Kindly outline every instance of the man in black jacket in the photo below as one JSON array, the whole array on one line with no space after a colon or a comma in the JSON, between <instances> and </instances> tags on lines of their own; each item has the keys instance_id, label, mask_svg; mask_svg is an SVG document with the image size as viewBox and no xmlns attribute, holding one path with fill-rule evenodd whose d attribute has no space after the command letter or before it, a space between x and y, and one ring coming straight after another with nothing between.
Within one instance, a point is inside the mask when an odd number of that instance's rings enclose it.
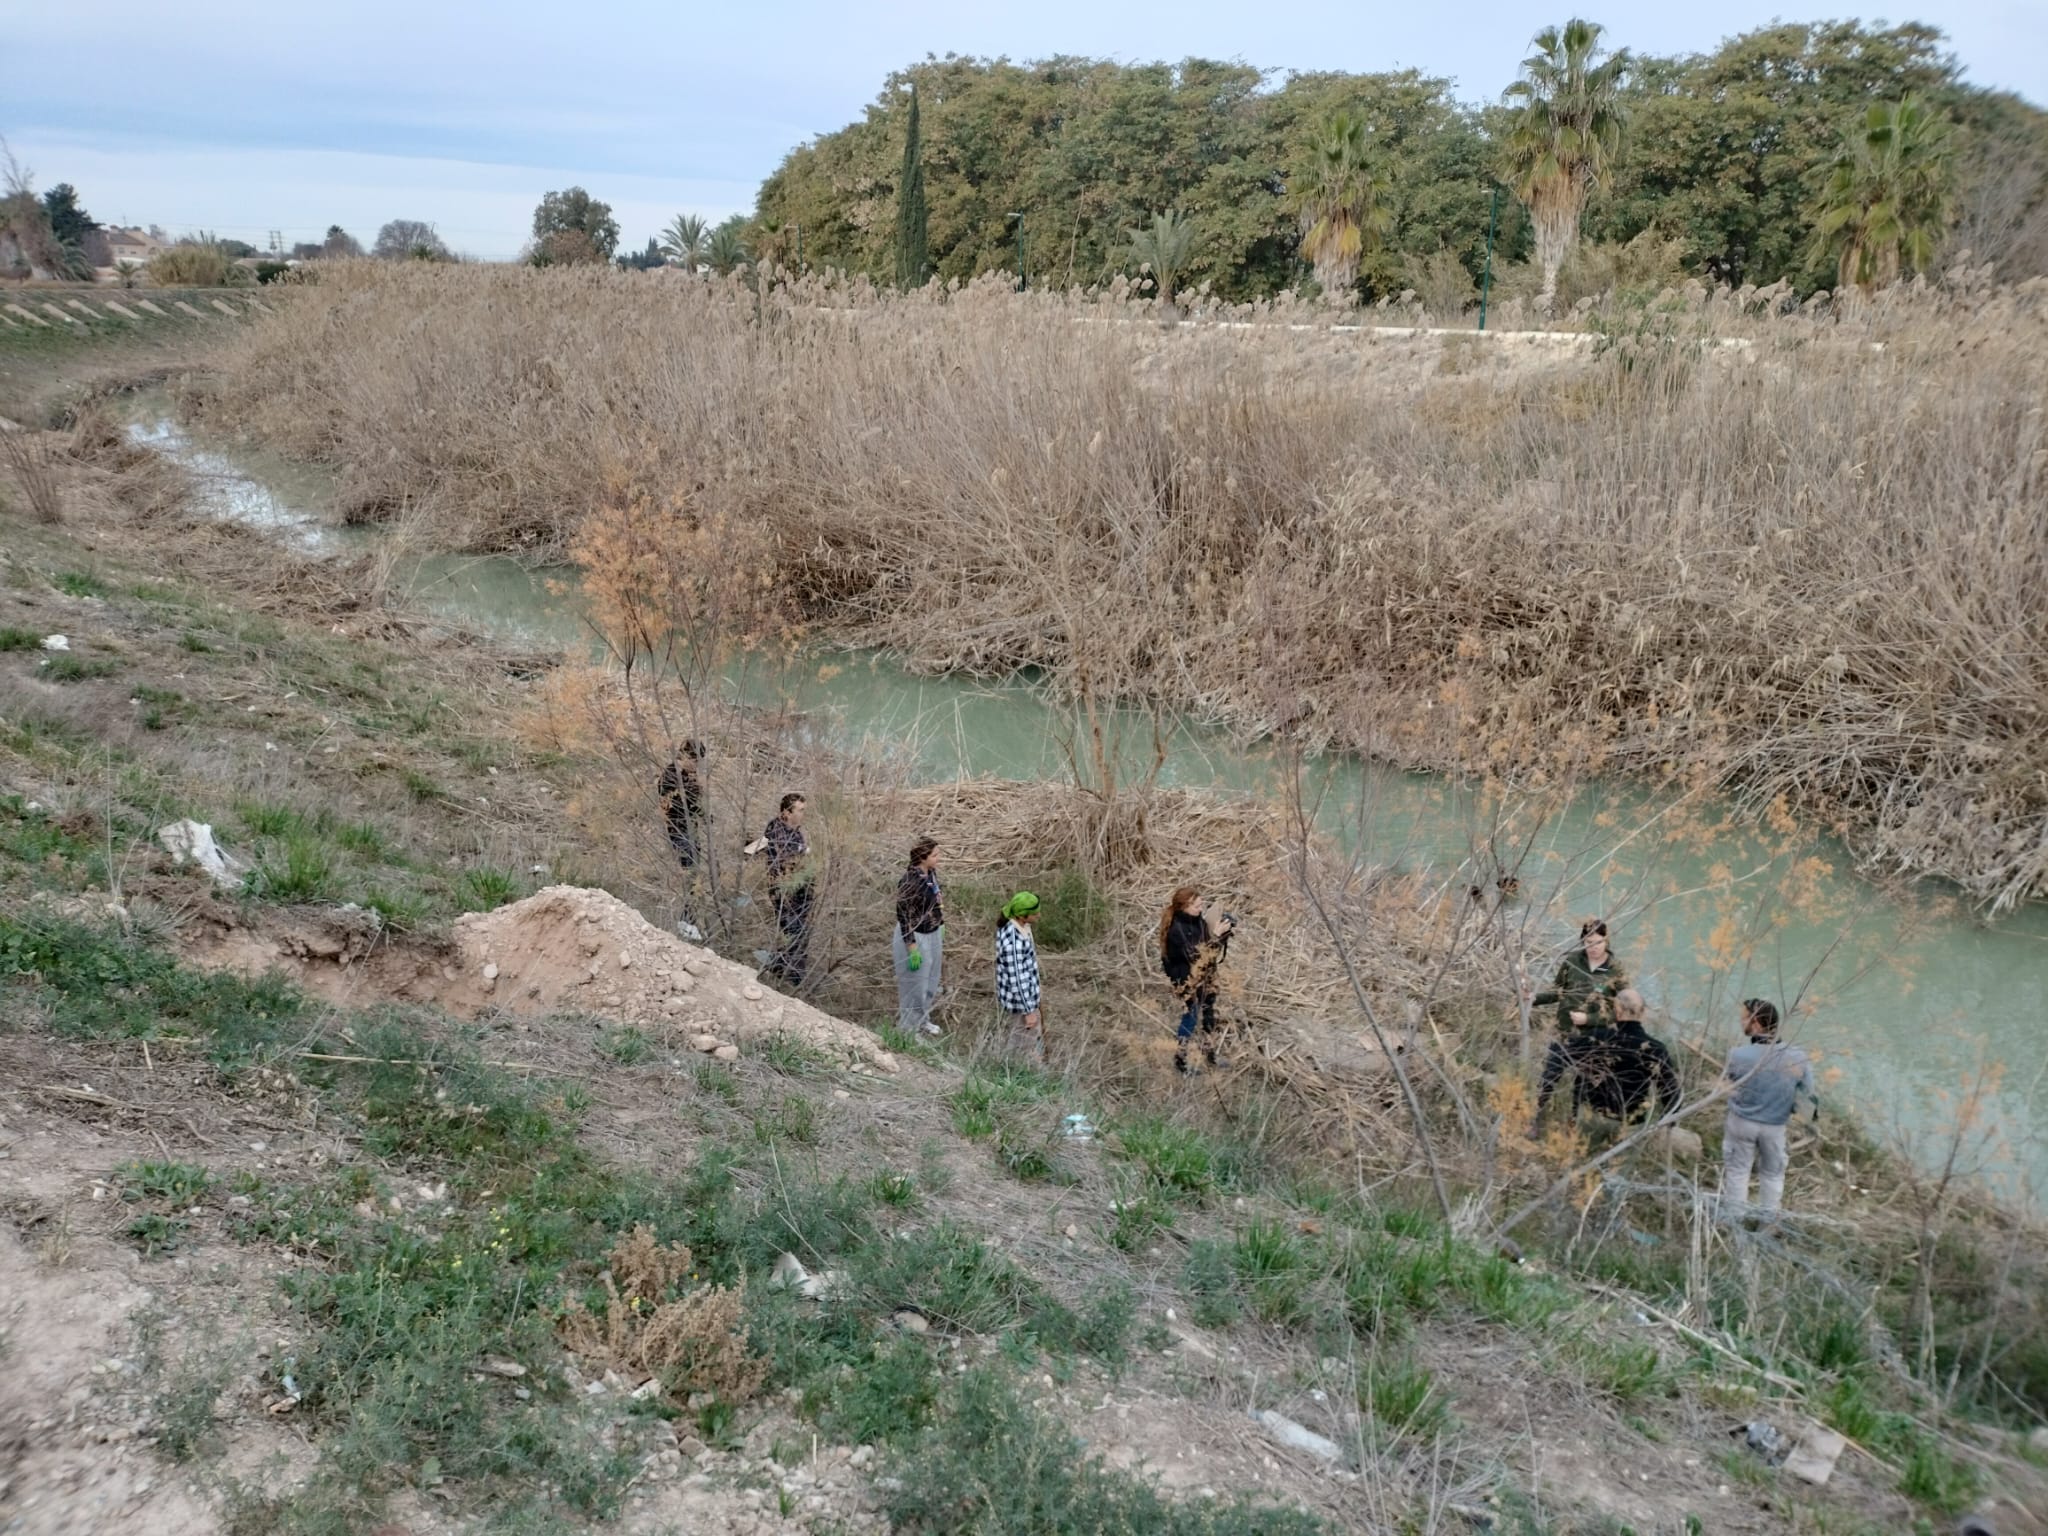
<instances>
[{"instance_id":1,"label":"man in black jacket","mask_svg":"<svg viewBox=\"0 0 2048 1536\"><path fill-rule=\"evenodd\" d=\"M1665 1044L1646 1033L1643 1022L1644 998L1632 988L1622 990L1613 1000L1614 1026L1583 1031L1581 1052L1575 1062L1574 1114L1583 1103L1600 1114L1627 1124L1641 1121L1653 1113L1664 1114L1679 1103L1680 1089L1674 1059Z\"/></svg>"},{"instance_id":2,"label":"man in black jacket","mask_svg":"<svg viewBox=\"0 0 2048 1536\"><path fill-rule=\"evenodd\" d=\"M667 836L686 880L677 932L688 941L701 942L705 936L694 921L693 900L696 867L700 858L700 835L706 819L703 788L698 767L705 753L701 741L692 739L682 742L657 781L656 790L663 812Z\"/></svg>"}]
</instances>

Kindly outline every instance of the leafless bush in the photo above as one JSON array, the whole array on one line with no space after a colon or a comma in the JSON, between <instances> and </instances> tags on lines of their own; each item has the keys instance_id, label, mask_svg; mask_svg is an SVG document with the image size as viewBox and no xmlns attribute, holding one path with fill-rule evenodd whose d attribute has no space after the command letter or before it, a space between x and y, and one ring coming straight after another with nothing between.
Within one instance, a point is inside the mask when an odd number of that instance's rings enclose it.
<instances>
[{"instance_id":1,"label":"leafless bush","mask_svg":"<svg viewBox=\"0 0 2048 1536\"><path fill-rule=\"evenodd\" d=\"M766 1364L749 1353L738 1292L714 1286L691 1287L693 1258L686 1246L660 1247L650 1229L642 1224L615 1245L603 1283L607 1293L607 1314L601 1322L573 1299L561 1322L562 1337L581 1356L659 1377L671 1393L710 1392L725 1401L739 1403L751 1397L766 1377Z\"/></svg>"},{"instance_id":2,"label":"leafless bush","mask_svg":"<svg viewBox=\"0 0 2048 1536\"><path fill-rule=\"evenodd\" d=\"M51 434L10 426L0 426L0 462L5 464L38 520L54 524L62 518L60 481Z\"/></svg>"},{"instance_id":3,"label":"leafless bush","mask_svg":"<svg viewBox=\"0 0 2048 1536\"><path fill-rule=\"evenodd\" d=\"M1953 876L1989 902L2048 892L2048 520L2040 517L2048 288L1915 289L1799 307L1781 290L1678 294L1604 319L1602 346L1503 337L1446 377L1440 343L1309 328L1288 304L1230 312L1242 327L1146 325L1117 295L1015 295L984 286L886 297L860 285L627 284L612 273L349 268L248 333L209 409L301 455L339 462L377 498L414 505L447 545L540 550L565 544L623 463L653 495L688 489L689 515L768 530L782 592L846 637L891 645L918 665L999 675L1029 665L1102 696L1142 696L1317 742L1368 742L1412 764L1488 766L1529 727L1595 742L1605 770L1701 761L1760 804L1781 796L1857 832L1872 863Z\"/></svg>"}]
</instances>

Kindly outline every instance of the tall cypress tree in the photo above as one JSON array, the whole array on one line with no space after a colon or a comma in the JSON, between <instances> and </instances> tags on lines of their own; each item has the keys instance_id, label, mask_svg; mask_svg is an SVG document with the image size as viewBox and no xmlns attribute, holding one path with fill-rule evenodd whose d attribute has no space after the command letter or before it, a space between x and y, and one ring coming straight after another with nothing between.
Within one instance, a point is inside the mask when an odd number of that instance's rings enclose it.
<instances>
[{"instance_id":1,"label":"tall cypress tree","mask_svg":"<svg viewBox=\"0 0 2048 1536\"><path fill-rule=\"evenodd\" d=\"M900 286L906 289L921 286L929 275L930 267L927 226L927 203L921 159L921 141L919 107L915 85L911 89L909 116L899 188L896 253L897 277Z\"/></svg>"}]
</instances>

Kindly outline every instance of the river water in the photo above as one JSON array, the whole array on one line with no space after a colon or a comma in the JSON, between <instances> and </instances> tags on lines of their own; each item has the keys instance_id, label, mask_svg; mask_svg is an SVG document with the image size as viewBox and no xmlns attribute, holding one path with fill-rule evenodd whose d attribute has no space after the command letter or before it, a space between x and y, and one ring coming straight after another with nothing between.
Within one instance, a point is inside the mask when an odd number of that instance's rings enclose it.
<instances>
[{"instance_id":1,"label":"river water","mask_svg":"<svg viewBox=\"0 0 2048 1536\"><path fill-rule=\"evenodd\" d=\"M1826 1097L1851 1104L1875 1132L1901 1142L1922 1164L1940 1164L1956 1126L1968 1120L1960 1161L2008 1198L2040 1207L2048 1180L2048 903L1987 922L1947 890L1929 882L1905 891L1862 878L1841 846L1825 838L1794 838L1718 805L1660 803L1641 790L1596 786L1540 828L1521 864L1520 911L1561 948L1572 932L1566 914L1604 913L1613 921L1617 951L1654 1005L1676 1019L1703 1021L1713 1051L1735 1043L1734 1011L1741 997L1801 998L1805 1006L1788 1032L1819 1054ZM838 744L886 743L928 781L985 775L1025 779L1065 777L1065 716L1027 681L1003 684L914 676L879 654L824 657L774 681L771 693ZM1457 880L1488 818L1468 790L1448 780L1331 756L1313 766L1319 822L1378 862ZM139 398L130 433L194 470L204 502L221 515L270 527L307 550L345 547L377 534L336 528L323 517L332 489L320 472L197 436L172 422L164 401ZM412 562L406 584L420 605L526 645L588 651L572 573L533 570L508 557L439 556ZM1163 781L1265 798L1289 793L1289 766L1274 750L1188 723L1171 733Z\"/></svg>"}]
</instances>

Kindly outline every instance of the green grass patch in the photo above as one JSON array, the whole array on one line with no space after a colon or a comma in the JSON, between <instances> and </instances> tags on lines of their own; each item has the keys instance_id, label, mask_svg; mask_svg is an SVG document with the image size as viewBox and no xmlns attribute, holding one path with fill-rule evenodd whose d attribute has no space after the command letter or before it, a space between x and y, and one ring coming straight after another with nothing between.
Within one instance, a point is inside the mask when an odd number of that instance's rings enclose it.
<instances>
[{"instance_id":1,"label":"green grass patch","mask_svg":"<svg viewBox=\"0 0 2048 1536\"><path fill-rule=\"evenodd\" d=\"M973 1072L949 1098L955 1131L971 1140L995 1135L1003 1111L1051 1101L1061 1090L1060 1080L1041 1070L1017 1063L1008 1063Z\"/></svg>"},{"instance_id":2,"label":"green grass patch","mask_svg":"<svg viewBox=\"0 0 2048 1536\"><path fill-rule=\"evenodd\" d=\"M998 1372L985 1366L960 1377L948 1388L931 1425L893 1467L882 1497L894 1529L916 1536L982 1536L1029 1532L1037 1536L1086 1536L1115 1531L1120 1536L1309 1536L1324 1529L1320 1521L1301 1511L1255 1504L1246 1498L1172 1501L1144 1480L1113 1471L1056 1421L1024 1400Z\"/></svg>"},{"instance_id":3,"label":"green grass patch","mask_svg":"<svg viewBox=\"0 0 2048 1536\"><path fill-rule=\"evenodd\" d=\"M851 1265L857 1293L869 1310L884 1317L903 1305L917 1308L941 1327L964 1332L990 1335L1018 1322L1039 1299L1038 1288L1009 1260L995 1254L977 1237L950 1221L942 1220L918 1231L868 1245Z\"/></svg>"},{"instance_id":4,"label":"green grass patch","mask_svg":"<svg viewBox=\"0 0 2048 1536\"><path fill-rule=\"evenodd\" d=\"M33 651L40 649L42 637L32 631L12 626L0 627L0 653Z\"/></svg>"},{"instance_id":5,"label":"green grass patch","mask_svg":"<svg viewBox=\"0 0 2048 1536\"><path fill-rule=\"evenodd\" d=\"M1147 1116L1119 1128L1116 1139L1118 1151L1140 1167L1151 1184L1171 1194L1200 1197L1216 1188L1218 1159L1207 1138L1195 1128L1157 1116Z\"/></svg>"},{"instance_id":6,"label":"green grass patch","mask_svg":"<svg viewBox=\"0 0 2048 1536\"><path fill-rule=\"evenodd\" d=\"M488 866L477 866L464 872L457 886L456 897L459 908L465 912L489 912L518 898L520 887L517 877L505 871Z\"/></svg>"},{"instance_id":7,"label":"green grass patch","mask_svg":"<svg viewBox=\"0 0 2048 1536\"><path fill-rule=\"evenodd\" d=\"M116 1170L116 1176L121 1182L125 1196L132 1199L160 1201L187 1208L201 1199L212 1186L212 1175L197 1165L165 1161L146 1161L127 1164Z\"/></svg>"},{"instance_id":8,"label":"green grass patch","mask_svg":"<svg viewBox=\"0 0 2048 1536\"><path fill-rule=\"evenodd\" d=\"M54 655L42 670L42 676L53 683L65 684L109 678L120 670L120 663L108 658L85 658L69 652Z\"/></svg>"},{"instance_id":9,"label":"green grass patch","mask_svg":"<svg viewBox=\"0 0 2048 1536\"><path fill-rule=\"evenodd\" d=\"M330 843L316 833L296 832L266 847L247 879L247 889L258 898L285 904L312 904L337 900L341 892Z\"/></svg>"},{"instance_id":10,"label":"green grass patch","mask_svg":"<svg viewBox=\"0 0 2048 1536\"><path fill-rule=\"evenodd\" d=\"M181 968L165 952L123 935L118 929L94 927L39 914L0 915L0 975L36 990L58 1030L86 1036L186 1036L198 1039L214 1064L231 1071L272 1050L281 1037L308 1038L308 1005L297 990L273 975L251 980L223 973L202 973Z\"/></svg>"},{"instance_id":11,"label":"green grass patch","mask_svg":"<svg viewBox=\"0 0 2048 1536\"><path fill-rule=\"evenodd\" d=\"M597 1042L597 1051L620 1066L635 1066L646 1060L652 1052L652 1042L639 1029L628 1026L608 1028L600 1033Z\"/></svg>"},{"instance_id":12,"label":"green grass patch","mask_svg":"<svg viewBox=\"0 0 2048 1536\"><path fill-rule=\"evenodd\" d=\"M1424 1441L1436 1439L1449 1425L1448 1402L1429 1370L1411 1359L1370 1361L1358 1384L1358 1406L1389 1433Z\"/></svg>"},{"instance_id":13,"label":"green grass patch","mask_svg":"<svg viewBox=\"0 0 2048 1536\"><path fill-rule=\"evenodd\" d=\"M110 589L101 579L87 572L72 571L61 573L54 578L54 585L61 593L78 598L103 598L109 595Z\"/></svg>"}]
</instances>

